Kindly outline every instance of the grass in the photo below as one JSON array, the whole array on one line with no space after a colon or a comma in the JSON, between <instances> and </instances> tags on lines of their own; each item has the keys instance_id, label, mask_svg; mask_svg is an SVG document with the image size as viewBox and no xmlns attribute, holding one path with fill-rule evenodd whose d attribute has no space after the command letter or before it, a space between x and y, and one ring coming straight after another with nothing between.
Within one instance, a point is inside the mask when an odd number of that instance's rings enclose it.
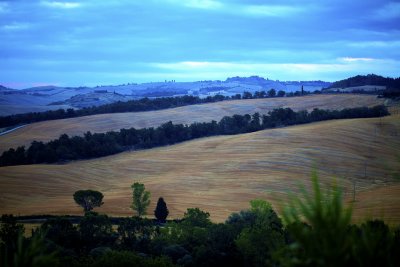
<instances>
[{"instance_id":1,"label":"grass","mask_svg":"<svg viewBox=\"0 0 400 267\"><path fill-rule=\"evenodd\" d=\"M351 201L353 196L353 179L356 187L356 200L354 204L354 212L355 218L383 217L390 222L400 223L400 184L392 174L400 172L400 164L398 158L400 154L400 115L382 118L360 119L330 121L262 131L248 134L205 138L170 146L135 152L126 152L116 155L92 160L72 162L64 165L32 165L4 167L0 168L0 213L9 213L25 215L36 214L82 214L81 209L74 202L72 196L75 191L82 189L94 189L103 192L105 205L96 210L115 216L128 216L133 214L129 207L131 203L131 184L135 181L141 181L152 194L149 214L153 214L158 197L163 196L170 211L170 218L181 218L188 207L198 207L209 212L213 221L224 221L231 213L247 208L250 200L260 198L268 200L278 211L290 192L297 193L299 183L310 186L309 178L313 168L317 168L322 184L330 183L335 176L338 184L343 187L347 201Z\"/></svg>"},{"instance_id":2,"label":"grass","mask_svg":"<svg viewBox=\"0 0 400 267\"><path fill-rule=\"evenodd\" d=\"M306 109L311 110L314 108L333 109L339 109L363 106L372 106L384 103L382 99L377 99L376 96L368 95L345 95L341 94L333 95L314 95L302 97L279 98L267 99L258 99L227 101L198 105L194 105L165 110L144 112L104 114L75 118L40 122L31 124L0 137L0 152L23 145L28 146L33 140L42 141L48 141L59 137L61 134L66 133L71 136L76 135L83 135L86 131L97 132L104 132L134 127L138 128L158 126L170 120L177 123L189 124L193 122L208 122L212 120L219 120L224 116L230 116L234 114L252 114L256 112L264 114L276 108L285 107L289 107L297 111Z\"/></svg>"}]
</instances>

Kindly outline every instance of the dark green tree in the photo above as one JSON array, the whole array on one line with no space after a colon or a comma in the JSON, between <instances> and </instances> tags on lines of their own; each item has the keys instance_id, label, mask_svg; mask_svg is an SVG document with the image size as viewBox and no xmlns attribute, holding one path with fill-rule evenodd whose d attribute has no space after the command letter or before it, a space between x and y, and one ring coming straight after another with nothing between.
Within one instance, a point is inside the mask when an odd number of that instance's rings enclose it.
<instances>
[{"instance_id":1,"label":"dark green tree","mask_svg":"<svg viewBox=\"0 0 400 267\"><path fill-rule=\"evenodd\" d=\"M86 252L87 252L96 247L103 246L110 246L114 243L116 238L113 234L112 225L110 218L106 215L100 215L95 212L88 212L81 220L78 226L81 238L81 244Z\"/></svg>"},{"instance_id":2,"label":"dark green tree","mask_svg":"<svg viewBox=\"0 0 400 267\"><path fill-rule=\"evenodd\" d=\"M275 97L276 95L276 90L274 89L270 89L268 92L268 97Z\"/></svg>"},{"instance_id":3,"label":"dark green tree","mask_svg":"<svg viewBox=\"0 0 400 267\"><path fill-rule=\"evenodd\" d=\"M243 212L235 216L236 220L231 220L235 217L230 217L230 219L226 222L238 229L237 227L243 227L235 242L237 247L241 254L246 266L272 266L276 265L272 257L275 252L284 247L285 243L283 227L282 223L270 204L264 200L258 199L250 201L251 209L247 212L249 213Z\"/></svg>"},{"instance_id":4,"label":"dark green tree","mask_svg":"<svg viewBox=\"0 0 400 267\"><path fill-rule=\"evenodd\" d=\"M211 223L210 218L209 220L210 214L207 212L202 211L198 208L188 208L184 215L183 220L183 224L188 225L195 227L206 227L210 225Z\"/></svg>"},{"instance_id":5,"label":"dark green tree","mask_svg":"<svg viewBox=\"0 0 400 267\"><path fill-rule=\"evenodd\" d=\"M94 208L96 207L100 207L103 203L102 201L104 196L101 192L92 190L79 190L74 193L73 197L76 203L81 206L83 207L85 213L89 212L90 211Z\"/></svg>"},{"instance_id":6,"label":"dark green tree","mask_svg":"<svg viewBox=\"0 0 400 267\"><path fill-rule=\"evenodd\" d=\"M145 253L149 251L149 245L151 241L152 237L156 235L157 229L153 225L152 220L144 218L134 217L124 218L120 220L118 228L119 240L120 244L120 248L125 249L134 249L137 251L141 251Z\"/></svg>"},{"instance_id":7,"label":"dark green tree","mask_svg":"<svg viewBox=\"0 0 400 267\"><path fill-rule=\"evenodd\" d=\"M50 240L56 244L63 247L68 248L74 249L79 247L80 243L79 236L79 232L70 220L66 217L54 217L56 218L51 218L41 225L40 230L44 235L45 238Z\"/></svg>"},{"instance_id":8,"label":"dark green tree","mask_svg":"<svg viewBox=\"0 0 400 267\"><path fill-rule=\"evenodd\" d=\"M244 91L242 97L242 99L252 99L253 97L252 93L247 91Z\"/></svg>"},{"instance_id":9,"label":"dark green tree","mask_svg":"<svg viewBox=\"0 0 400 267\"><path fill-rule=\"evenodd\" d=\"M156 208L154 212L155 217L161 222L165 222L167 217L169 213L169 211L167 207L166 203L162 197L161 196L158 200Z\"/></svg>"}]
</instances>

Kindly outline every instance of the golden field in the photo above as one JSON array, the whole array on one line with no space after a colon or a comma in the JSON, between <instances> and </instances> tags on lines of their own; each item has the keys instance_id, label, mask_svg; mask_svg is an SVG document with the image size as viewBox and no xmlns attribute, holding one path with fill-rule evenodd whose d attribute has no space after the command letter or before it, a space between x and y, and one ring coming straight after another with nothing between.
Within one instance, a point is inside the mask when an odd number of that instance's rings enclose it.
<instances>
[{"instance_id":1,"label":"golden field","mask_svg":"<svg viewBox=\"0 0 400 267\"><path fill-rule=\"evenodd\" d=\"M330 109L339 109L363 106L371 106L382 104L383 100L371 95L353 95L333 94L331 95L314 95L301 97L258 99L227 101L206 104L186 106L177 108L155 111L128 113L123 113L103 114L76 118L48 121L30 124L0 137L0 152L23 145L28 147L32 141L48 141L59 137L61 134L66 133L71 136L80 135L88 131L95 132L104 132L134 127L139 128L159 126L163 123L170 121L177 123L189 124L195 122L208 122L212 120L218 121L224 116L230 116L234 114L252 114L256 112L264 114L276 108L281 108L289 107L297 111L306 109L311 111L313 108Z\"/></svg>"},{"instance_id":2,"label":"golden field","mask_svg":"<svg viewBox=\"0 0 400 267\"><path fill-rule=\"evenodd\" d=\"M4 167L0 168L0 213L27 214L82 214L82 210L74 202L72 196L75 191L81 189L94 189L105 193L104 206L95 210L119 217L133 215L129 207L131 200L131 184L135 181L143 182L152 195L152 202L148 213L152 215L158 197L162 196L166 201L172 218L182 217L185 210L190 207L198 207L209 212L213 221L224 221L231 213L247 208L250 200L256 198L262 198L270 201L278 211L291 193L298 193L298 184L310 185L310 175L314 167L318 170L322 182L326 185L335 181L344 188L347 200L352 199L353 180L356 186L356 201L354 205L355 220L366 218L381 217L391 223L400 223L400 182L393 177L400 174L400 116L396 115L383 118L336 120L261 131L249 134L204 138L171 146L161 147L149 150L125 152L112 156L90 160L72 162L60 165L33 165Z\"/></svg>"}]
</instances>

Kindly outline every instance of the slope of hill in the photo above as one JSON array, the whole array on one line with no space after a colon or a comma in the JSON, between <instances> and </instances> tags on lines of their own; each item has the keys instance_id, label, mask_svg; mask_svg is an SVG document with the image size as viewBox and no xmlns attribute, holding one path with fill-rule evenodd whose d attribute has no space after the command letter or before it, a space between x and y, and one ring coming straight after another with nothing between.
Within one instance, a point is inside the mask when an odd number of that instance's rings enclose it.
<instances>
[{"instance_id":1,"label":"slope of hill","mask_svg":"<svg viewBox=\"0 0 400 267\"><path fill-rule=\"evenodd\" d=\"M306 90L314 91L329 86L330 83L319 81L291 82L285 82L275 81L256 76L250 77L239 77L229 78L225 81L218 81L176 82L174 81L154 82L139 84L134 83L130 84L89 87L68 87L46 86L36 87L20 90L4 91L0 89L0 115L8 115L32 111L41 111L59 108L63 106L78 108L86 107L94 105L96 106L117 101L126 101L146 97L159 97L168 96L191 95L205 97L210 95L221 94L229 96L246 91L252 92L272 89L290 91L300 90L303 83ZM8 107L2 107L3 104Z\"/></svg>"},{"instance_id":2,"label":"slope of hill","mask_svg":"<svg viewBox=\"0 0 400 267\"><path fill-rule=\"evenodd\" d=\"M46 106L51 102L50 97L43 95L31 95L21 91L22 90L2 90L0 93L0 116L10 115L11 114L31 112L40 112L48 110L52 110L62 108L66 109L72 106L62 104L51 106Z\"/></svg>"},{"instance_id":3,"label":"slope of hill","mask_svg":"<svg viewBox=\"0 0 400 267\"><path fill-rule=\"evenodd\" d=\"M252 114L256 112L264 114L276 108L285 107L289 107L297 111L306 109L310 110L314 108L335 109L339 109L363 106L375 106L383 103L383 99L378 99L374 96L360 95L312 95L301 97L257 99L226 101L207 104L186 106L177 108L164 110L143 112L103 114L76 118L47 121L30 124L0 137L0 152L13 147L15 148L22 145L28 146L33 141L48 141L59 137L61 134L66 133L71 136L76 135L83 135L86 131L97 132L105 132L113 130L118 130L122 128L141 128L158 126L171 120L174 123L189 124L193 122L208 122L212 120L218 121L224 116L230 116L234 114Z\"/></svg>"},{"instance_id":4,"label":"slope of hill","mask_svg":"<svg viewBox=\"0 0 400 267\"><path fill-rule=\"evenodd\" d=\"M126 216L133 214L129 207L131 200L131 184L135 181L143 182L152 194L152 202L148 214L152 214L157 198L161 196L166 200L172 218L182 217L184 211L189 207L198 207L210 212L213 220L222 221L231 213L248 207L248 201L255 198L263 198L272 202L278 209L290 192L297 192L298 185L302 183L309 187L310 173L315 165L324 184L331 182L335 176L338 183L343 186L348 199L352 198L353 180L356 188L355 214L360 218L383 215L386 220L400 223L400 187L393 175L400 175L400 166L398 157L400 153L400 116L391 116L383 118L340 120L269 130L234 136L222 136L202 139L171 146L136 152L127 152L112 156L93 160L73 162L62 165L30 165L0 168L0 213L29 214L82 214L81 209L73 202L72 195L76 190L91 188L103 192L105 196L105 205L97 211L113 215Z\"/></svg>"},{"instance_id":5,"label":"slope of hill","mask_svg":"<svg viewBox=\"0 0 400 267\"><path fill-rule=\"evenodd\" d=\"M15 90L1 85L0 86L0 92L10 92Z\"/></svg>"},{"instance_id":6,"label":"slope of hill","mask_svg":"<svg viewBox=\"0 0 400 267\"><path fill-rule=\"evenodd\" d=\"M356 91L375 92L381 92L387 89L396 89L400 90L400 78L388 78L373 74L367 75L359 75L342 80L334 82L328 87L322 90L328 92L334 92L338 91L343 92L352 92Z\"/></svg>"}]
</instances>

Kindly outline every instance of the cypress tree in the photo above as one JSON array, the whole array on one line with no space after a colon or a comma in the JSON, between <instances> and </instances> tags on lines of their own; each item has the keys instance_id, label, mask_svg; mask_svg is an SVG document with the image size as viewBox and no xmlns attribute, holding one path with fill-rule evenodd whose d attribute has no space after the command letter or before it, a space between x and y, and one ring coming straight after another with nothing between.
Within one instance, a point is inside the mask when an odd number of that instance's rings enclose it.
<instances>
[{"instance_id":1,"label":"cypress tree","mask_svg":"<svg viewBox=\"0 0 400 267\"><path fill-rule=\"evenodd\" d=\"M154 214L158 221L163 222L165 222L167 217L169 213L169 211L167 207L166 203L162 197L161 196L158 200L156 208L154 212Z\"/></svg>"}]
</instances>

